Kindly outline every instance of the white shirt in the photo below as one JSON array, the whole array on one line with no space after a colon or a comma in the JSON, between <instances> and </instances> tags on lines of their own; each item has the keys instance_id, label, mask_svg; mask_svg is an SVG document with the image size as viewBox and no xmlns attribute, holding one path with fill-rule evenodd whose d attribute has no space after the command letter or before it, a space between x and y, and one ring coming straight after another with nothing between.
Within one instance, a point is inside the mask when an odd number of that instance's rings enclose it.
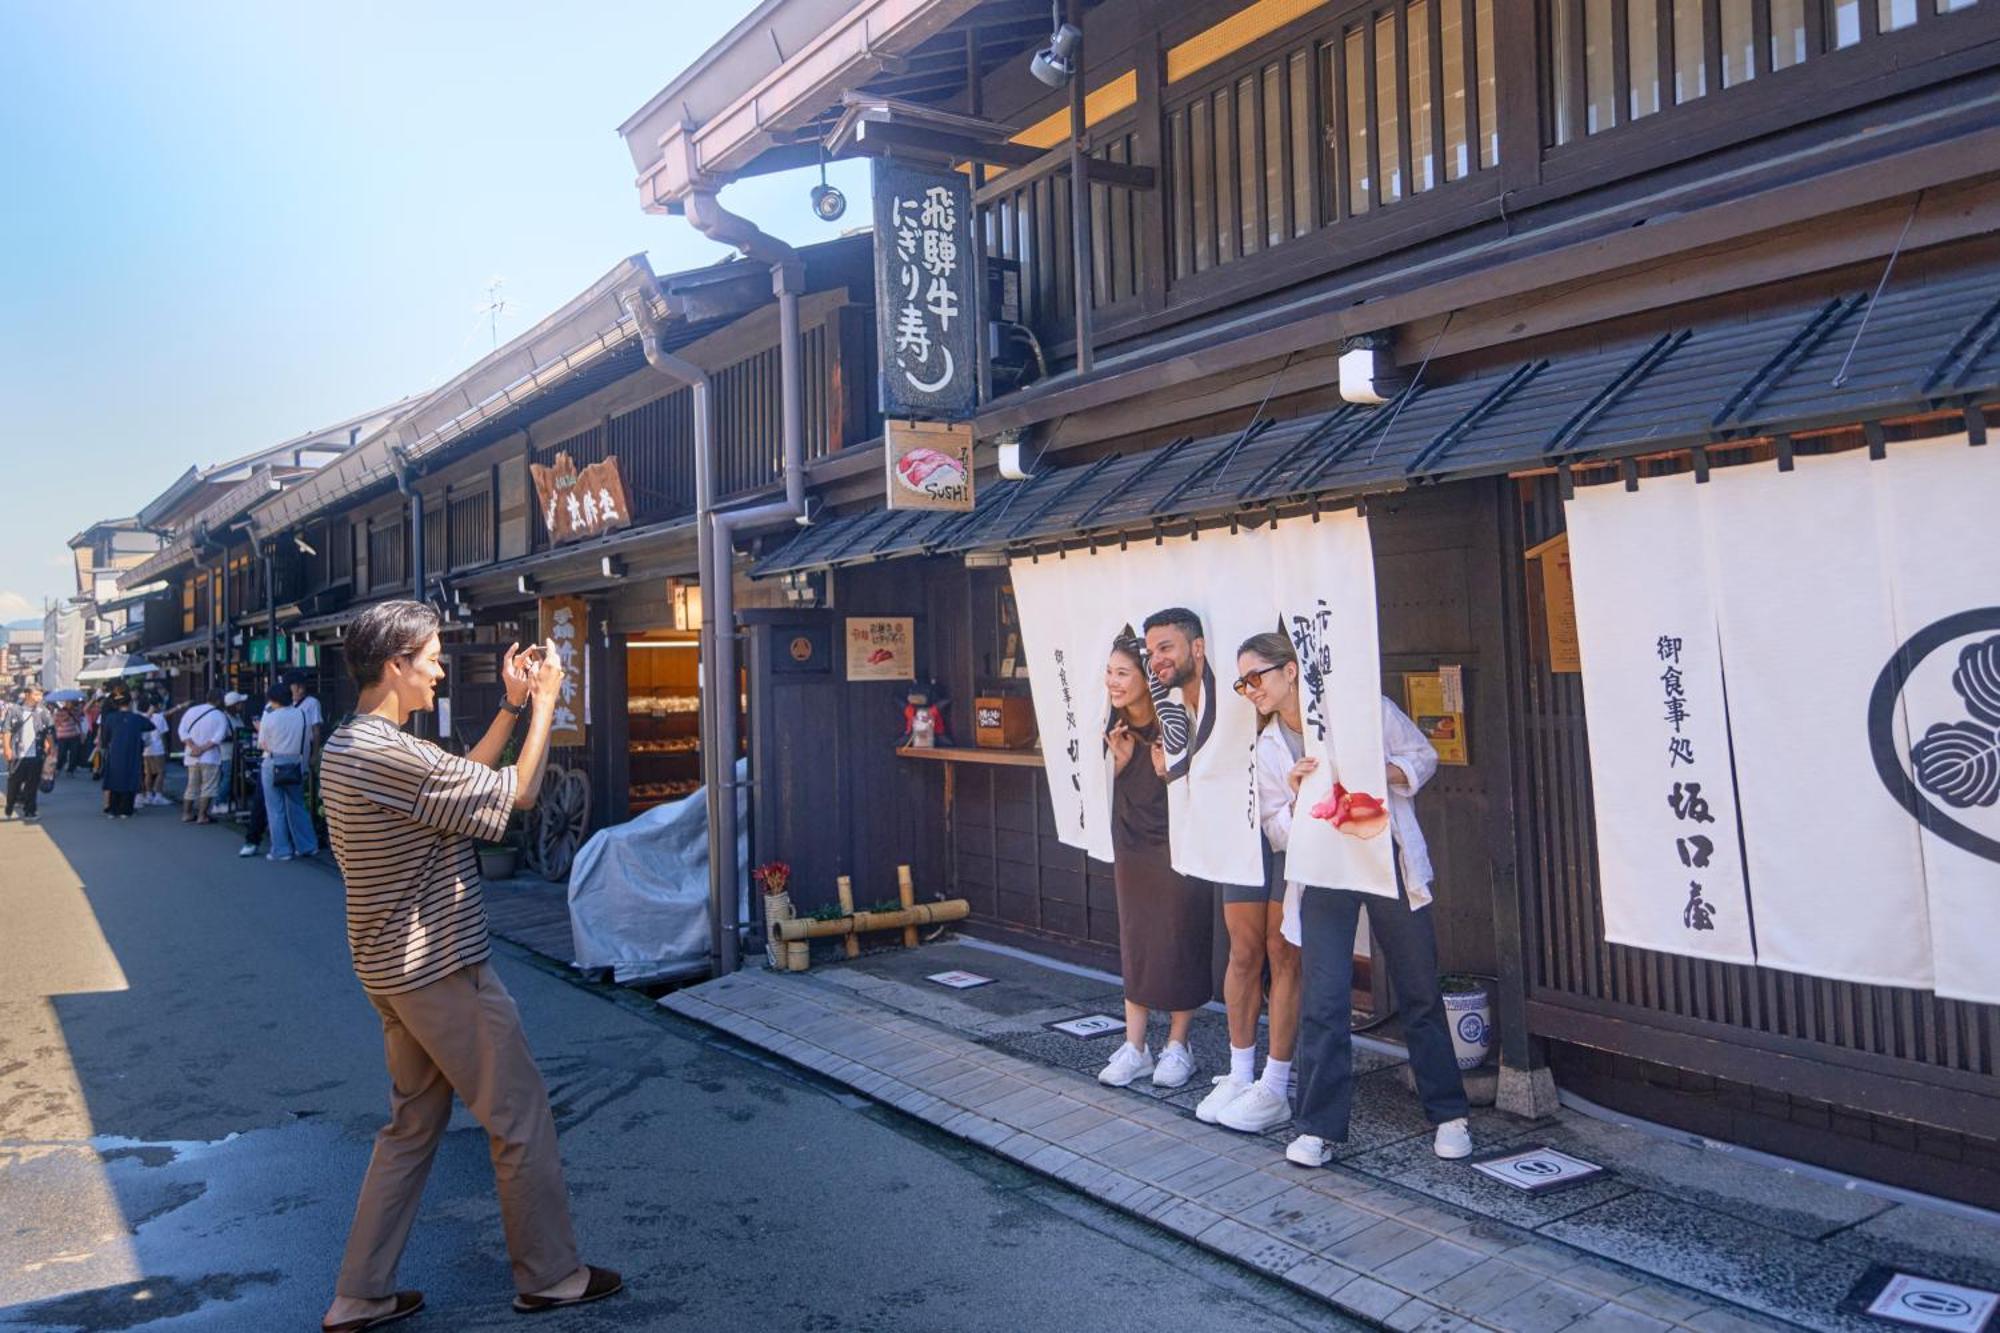
<instances>
[{"instance_id":1,"label":"white shirt","mask_svg":"<svg viewBox=\"0 0 2000 1333\"><path fill-rule=\"evenodd\" d=\"M307 693L293 707L301 714L307 727L323 729L323 713L321 705L316 696Z\"/></svg>"},{"instance_id":2,"label":"white shirt","mask_svg":"<svg viewBox=\"0 0 2000 1333\"><path fill-rule=\"evenodd\" d=\"M304 711L295 705L268 708L260 722L258 730L259 746L266 758L302 758L307 746L307 723Z\"/></svg>"},{"instance_id":3,"label":"white shirt","mask_svg":"<svg viewBox=\"0 0 2000 1333\"><path fill-rule=\"evenodd\" d=\"M147 734L144 739L144 754L148 756L165 756L165 739L168 728L164 715L157 710L144 715L153 725L155 729Z\"/></svg>"},{"instance_id":4,"label":"white shirt","mask_svg":"<svg viewBox=\"0 0 2000 1333\"><path fill-rule=\"evenodd\" d=\"M196 706L183 716L178 733L185 748L184 763L188 766L219 766L222 756L222 747L229 739L232 729L226 714L219 708L204 703ZM210 747L195 753L195 747Z\"/></svg>"},{"instance_id":5,"label":"white shirt","mask_svg":"<svg viewBox=\"0 0 2000 1333\"><path fill-rule=\"evenodd\" d=\"M1405 894L1413 911L1432 902L1431 888L1434 873L1425 838L1414 809L1414 796L1436 773L1438 757L1427 736L1387 697L1381 699L1384 759L1407 776L1407 783L1389 783L1388 811L1391 835L1401 863ZM1272 723L1259 732L1255 753L1259 818L1266 837L1275 851L1287 849L1295 799L1286 777L1295 762L1277 724ZM1287 881L1281 932L1293 944L1301 943L1298 903L1303 888L1295 881Z\"/></svg>"}]
</instances>

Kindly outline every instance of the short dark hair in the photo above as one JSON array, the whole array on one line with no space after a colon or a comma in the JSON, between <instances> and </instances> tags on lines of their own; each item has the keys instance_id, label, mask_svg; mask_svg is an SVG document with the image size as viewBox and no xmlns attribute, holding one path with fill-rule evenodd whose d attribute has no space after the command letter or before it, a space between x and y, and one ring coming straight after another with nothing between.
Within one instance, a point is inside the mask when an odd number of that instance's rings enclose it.
<instances>
[{"instance_id":1,"label":"short dark hair","mask_svg":"<svg viewBox=\"0 0 2000 1333\"><path fill-rule=\"evenodd\" d=\"M1148 632L1159 627L1174 627L1183 631L1191 641L1204 637L1202 622L1197 614L1185 607L1170 607L1148 616L1143 623L1142 632Z\"/></svg>"},{"instance_id":2,"label":"short dark hair","mask_svg":"<svg viewBox=\"0 0 2000 1333\"><path fill-rule=\"evenodd\" d=\"M266 692L267 701L284 705L290 705L290 696L289 689L281 684L273 684Z\"/></svg>"},{"instance_id":3,"label":"short dark hair","mask_svg":"<svg viewBox=\"0 0 2000 1333\"><path fill-rule=\"evenodd\" d=\"M351 624L343 646L343 653L348 672L358 687L366 689L379 683L387 663L393 658L418 652L438 631L440 622L435 611L425 603L404 599L381 602L368 608Z\"/></svg>"}]
</instances>

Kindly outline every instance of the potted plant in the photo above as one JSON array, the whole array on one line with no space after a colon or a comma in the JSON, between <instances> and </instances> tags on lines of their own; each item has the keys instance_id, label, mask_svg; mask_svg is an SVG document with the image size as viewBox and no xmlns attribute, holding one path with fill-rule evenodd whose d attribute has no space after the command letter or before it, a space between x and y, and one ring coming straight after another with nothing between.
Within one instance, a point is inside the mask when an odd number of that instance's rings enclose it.
<instances>
[{"instance_id":1,"label":"potted plant","mask_svg":"<svg viewBox=\"0 0 2000 1333\"><path fill-rule=\"evenodd\" d=\"M1470 974L1454 973L1440 976L1440 986L1458 1066L1462 1070L1475 1069L1485 1062L1492 1043L1492 1005L1493 979Z\"/></svg>"},{"instance_id":2,"label":"potted plant","mask_svg":"<svg viewBox=\"0 0 2000 1333\"><path fill-rule=\"evenodd\" d=\"M786 947L778 938L776 923L794 918L794 912L788 891L791 870L787 863L775 860L755 867L751 872L753 881L762 889L764 914L767 934L767 955L772 968L784 971L786 964Z\"/></svg>"}]
</instances>

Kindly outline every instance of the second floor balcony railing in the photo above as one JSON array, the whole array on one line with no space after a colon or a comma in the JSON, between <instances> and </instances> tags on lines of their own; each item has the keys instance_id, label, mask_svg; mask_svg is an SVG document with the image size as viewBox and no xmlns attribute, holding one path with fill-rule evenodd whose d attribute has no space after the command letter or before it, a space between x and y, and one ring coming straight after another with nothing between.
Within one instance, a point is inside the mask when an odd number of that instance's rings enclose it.
<instances>
[{"instance_id":1,"label":"second floor balcony railing","mask_svg":"<svg viewBox=\"0 0 2000 1333\"><path fill-rule=\"evenodd\" d=\"M1136 63L1091 71L1086 150L1110 162L1155 168L1158 190L1090 186L1091 325L1105 343L1394 252L1472 221L1599 187L2000 63L2000 0L1325 0L1256 41L1233 48L1209 39L1228 23L1173 44L1140 42ZM1075 319L1069 180L1047 173L1010 190L1004 173L979 192L986 253L1021 264L1023 320L1058 358L1073 350ZM1064 141L1068 121L1060 111L1022 131L1018 141L1042 148Z\"/></svg>"}]
</instances>

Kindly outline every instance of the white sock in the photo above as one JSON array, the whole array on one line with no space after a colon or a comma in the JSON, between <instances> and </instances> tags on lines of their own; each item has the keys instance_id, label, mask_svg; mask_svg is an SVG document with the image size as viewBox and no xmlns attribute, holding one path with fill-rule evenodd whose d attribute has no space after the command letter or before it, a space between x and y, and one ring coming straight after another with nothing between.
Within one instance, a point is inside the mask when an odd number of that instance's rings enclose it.
<instances>
[{"instance_id":1,"label":"white sock","mask_svg":"<svg viewBox=\"0 0 2000 1333\"><path fill-rule=\"evenodd\" d=\"M1265 1064L1262 1080L1270 1089L1282 1098L1289 1098L1292 1087L1292 1062L1268 1059Z\"/></svg>"},{"instance_id":2,"label":"white sock","mask_svg":"<svg viewBox=\"0 0 2000 1333\"><path fill-rule=\"evenodd\" d=\"M1246 1085L1254 1080L1256 1047L1240 1048L1231 1045L1230 1050L1230 1077Z\"/></svg>"}]
</instances>

